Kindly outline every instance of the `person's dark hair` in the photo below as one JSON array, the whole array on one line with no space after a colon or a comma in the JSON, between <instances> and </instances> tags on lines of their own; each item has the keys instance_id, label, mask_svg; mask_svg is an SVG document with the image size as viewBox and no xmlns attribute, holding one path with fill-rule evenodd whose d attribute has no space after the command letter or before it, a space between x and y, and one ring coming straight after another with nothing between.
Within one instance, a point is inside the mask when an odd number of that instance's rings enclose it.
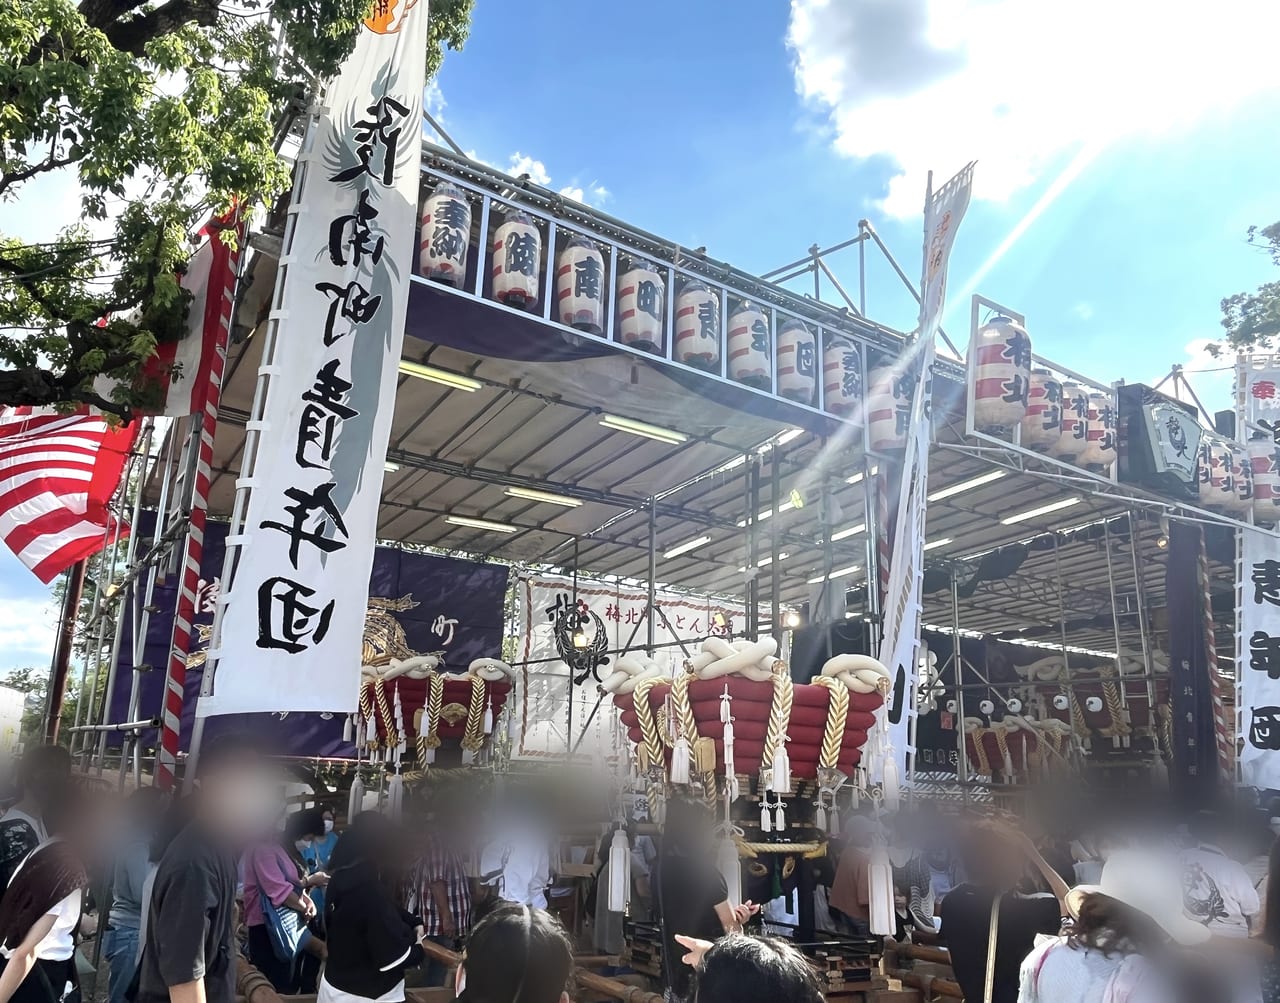
<instances>
[{"instance_id":1,"label":"person's dark hair","mask_svg":"<svg viewBox=\"0 0 1280 1003\"><path fill-rule=\"evenodd\" d=\"M262 764L265 756L265 746L260 740L250 735L237 733L220 736L210 742L201 750L197 763L197 773L201 780L221 773L254 768Z\"/></svg>"},{"instance_id":2,"label":"person's dark hair","mask_svg":"<svg viewBox=\"0 0 1280 1003\"><path fill-rule=\"evenodd\" d=\"M816 971L805 956L790 943L774 938L731 934L717 941L705 954L694 978L692 999L697 1003L822 1003L824 999Z\"/></svg>"},{"instance_id":3,"label":"person's dark hair","mask_svg":"<svg viewBox=\"0 0 1280 1003\"><path fill-rule=\"evenodd\" d=\"M0 944L12 950L18 946L34 924L54 906L76 890L87 888L88 879L84 866L68 844L60 840L45 844L28 856L11 881L0 903Z\"/></svg>"},{"instance_id":4,"label":"person's dark hair","mask_svg":"<svg viewBox=\"0 0 1280 1003\"><path fill-rule=\"evenodd\" d=\"M334 877L359 868L370 868L378 881L394 896L401 873L401 859L399 833L394 823L379 812L363 812L355 817L347 828L340 834L329 859L327 870Z\"/></svg>"},{"instance_id":5,"label":"person's dark hair","mask_svg":"<svg viewBox=\"0 0 1280 1003\"><path fill-rule=\"evenodd\" d=\"M1109 957L1113 953L1130 953L1149 954L1160 948L1166 939L1157 923L1152 918L1116 899L1100 893L1093 893L1085 896L1080 906L1069 939L1072 947L1097 949Z\"/></svg>"},{"instance_id":6,"label":"person's dark hair","mask_svg":"<svg viewBox=\"0 0 1280 1003\"><path fill-rule=\"evenodd\" d=\"M674 850L681 853L689 853L706 846L713 827L713 818L704 803L686 798L676 798L668 803L662 829L661 846L664 851Z\"/></svg>"},{"instance_id":7,"label":"person's dark hair","mask_svg":"<svg viewBox=\"0 0 1280 1003\"><path fill-rule=\"evenodd\" d=\"M324 833L323 816L319 809L305 809L287 816L284 835L291 846L294 841L307 838L322 837Z\"/></svg>"},{"instance_id":8,"label":"person's dark hair","mask_svg":"<svg viewBox=\"0 0 1280 1003\"><path fill-rule=\"evenodd\" d=\"M1269 858L1265 908L1266 919L1261 938L1274 949L1280 950L1280 838L1272 842Z\"/></svg>"},{"instance_id":9,"label":"person's dark hair","mask_svg":"<svg viewBox=\"0 0 1280 1003\"><path fill-rule=\"evenodd\" d=\"M58 787L69 782L72 769L72 758L69 750L65 747L57 745L41 745L24 752L18 768L18 783L21 795L40 794L42 790Z\"/></svg>"},{"instance_id":10,"label":"person's dark hair","mask_svg":"<svg viewBox=\"0 0 1280 1003\"><path fill-rule=\"evenodd\" d=\"M487 915L473 930L468 939L463 962L465 981L458 1003L558 1003L562 994L569 991L573 964L572 945L561 923L544 910L518 905L505 904Z\"/></svg>"}]
</instances>

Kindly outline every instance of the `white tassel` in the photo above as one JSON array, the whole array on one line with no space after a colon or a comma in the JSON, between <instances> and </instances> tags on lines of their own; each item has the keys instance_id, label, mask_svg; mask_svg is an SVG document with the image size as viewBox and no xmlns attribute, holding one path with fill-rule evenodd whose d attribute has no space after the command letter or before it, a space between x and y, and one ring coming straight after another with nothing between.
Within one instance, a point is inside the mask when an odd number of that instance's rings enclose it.
<instances>
[{"instance_id":1,"label":"white tassel","mask_svg":"<svg viewBox=\"0 0 1280 1003\"><path fill-rule=\"evenodd\" d=\"M375 717L372 716L365 719L365 745L373 749L377 744L377 729Z\"/></svg>"},{"instance_id":2,"label":"white tassel","mask_svg":"<svg viewBox=\"0 0 1280 1003\"><path fill-rule=\"evenodd\" d=\"M426 764L434 764L436 760L436 749L433 747L427 747L425 754L425 760Z\"/></svg>"},{"instance_id":3,"label":"white tassel","mask_svg":"<svg viewBox=\"0 0 1280 1003\"><path fill-rule=\"evenodd\" d=\"M855 810L858 809L860 802L860 792L865 782L863 772L860 767L856 767L853 772L852 782L849 786L850 792L850 800L851 808Z\"/></svg>"},{"instance_id":4,"label":"white tassel","mask_svg":"<svg viewBox=\"0 0 1280 1003\"><path fill-rule=\"evenodd\" d=\"M724 691L720 699L720 721L728 726L731 720L731 711L730 709L731 699L727 684Z\"/></svg>"},{"instance_id":5,"label":"white tassel","mask_svg":"<svg viewBox=\"0 0 1280 1003\"><path fill-rule=\"evenodd\" d=\"M837 837L841 834L840 815L838 808L833 799L833 803L828 815L829 827L828 832L830 836Z\"/></svg>"},{"instance_id":6,"label":"white tassel","mask_svg":"<svg viewBox=\"0 0 1280 1003\"><path fill-rule=\"evenodd\" d=\"M347 818L348 824L362 811L365 794L365 787L361 775L357 772L352 784L349 795Z\"/></svg>"},{"instance_id":7,"label":"white tassel","mask_svg":"<svg viewBox=\"0 0 1280 1003\"><path fill-rule=\"evenodd\" d=\"M900 791L898 765L891 746L889 746L884 757L882 772L882 790L884 807L891 810L898 807Z\"/></svg>"},{"instance_id":8,"label":"white tassel","mask_svg":"<svg viewBox=\"0 0 1280 1003\"><path fill-rule=\"evenodd\" d=\"M398 754L407 750L407 736L404 722L403 709L398 684L394 687L393 698L394 715L398 741L396 746Z\"/></svg>"},{"instance_id":9,"label":"white tassel","mask_svg":"<svg viewBox=\"0 0 1280 1003\"><path fill-rule=\"evenodd\" d=\"M461 761L463 765L470 765L474 762L475 756L475 752L469 749L463 749L462 754Z\"/></svg>"},{"instance_id":10,"label":"white tassel","mask_svg":"<svg viewBox=\"0 0 1280 1003\"><path fill-rule=\"evenodd\" d=\"M816 807L815 816L815 827L822 832L826 832L828 824L827 819L827 813L823 805L819 802Z\"/></svg>"},{"instance_id":11,"label":"white tassel","mask_svg":"<svg viewBox=\"0 0 1280 1003\"><path fill-rule=\"evenodd\" d=\"M613 835L608 859L609 873L609 885L608 910L615 913L624 913L627 908L631 883L630 868L631 857L629 844L625 830L620 827Z\"/></svg>"},{"instance_id":12,"label":"white tassel","mask_svg":"<svg viewBox=\"0 0 1280 1003\"><path fill-rule=\"evenodd\" d=\"M351 743L353 739L353 726L352 715L347 715L344 721L342 740L345 743Z\"/></svg>"},{"instance_id":13,"label":"white tassel","mask_svg":"<svg viewBox=\"0 0 1280 1003\"><path fill-rule=\"evenodd\" d=\"M895 905L891 863L886 848L882 846L874 846L869 856L868 876L870 931L875 936L891 936L896 932Z\"/></svg>"},{"instance_id":14,"label":"white tassel","mask_svg":"<svg viewBox=\"0 0 1280 1003\"><path fill-rule=\"evenodd\" d=\"M1012 784L1016 782L1016 777L1013 766L1010 751L1006 749L1003 755L1003 762L1002 766L1004 777L1005 784Z\"/></svg>"},{"instance_id":15,"label":"white tassel","mask_svg":"<svg viewBox=\"0 0 1280 1003\"><path fill-rule=\"evenodd\" d=\"M770 807L767 802L762 802L761 809L760 826L762 833L770 833L772 830L772 820Z\"/></svg>"},{"instance_id":16,"label":"white tassel","mask_svg":"<svg viewBox=\"0 0 1280 1003\"><path fill-rule=\"evenodd\" d=\"M1158 753L1152 765L1152 780L1154 788L1158 790L1167 790L1169 786L1169 772L1162 755Z\"/></svg>"},{"instance_id":17,"label":"white tassel","mask_svg":"<svg viewBox=\"0 0 1280 1003\"><path fill-rule=\"evenodd\" d=\"M674 746L670 770L670 783L686 785L690 783L691 759L690 749L687 741L683 735L676 739Z\"/></svg>"},{"instance_id":18,"label":"white tassel","mask_svg":"<svg viewBox=\"0 0 1280 1003\"><path fill-rule=\"evenodd\" d=\"M776 832L782 832L786 831L787 825L784 802L779 801L776 807L775 818L775 823L774 827Z\"/></svg>"},{"instance_id":19,"label":"white tassel","mask_svg":"<svg viewBox=\"0 0 1280 1003\"><path fill-rule=\"evenodd\" d=\"M741 903L742 892L741 883L741 868L738 850L735 842L730 836L726 836L721 840L717 856L719 869L724 879L728 893L726 898L730 904L735 906Z\"/></svg>"},{"instance_id":20,"label":"white tassel","mask_svg":"<svg viewBox=\"0 0 1280 1003\"><path fill-rule=\"evenodd\" d=\"M786 749L786 740L784 736L778 743L774 753L772 765L772 781L770 790L781 795L791 793L791 776L789 756Z\"/></svg>"},{"instance_id":21,"label":"white tassel","mask_svg":"<svg viewBox=\"0 0 1280 1003\"><path fill-rule=\"evenodd\" d=\"M736 782L736 771L734 755L734 731L732 722L725 722L722 742L726 777L733 778L733 794L731 800L737 797Z\"/></svg>"},{"instance_id":22,"label":"white tassel","mask_svg":"<svg viewBox=\"0 0 1280 1003\"><path fill-rule=\"evenodd\" d=\"M403 778L397 773L390 779L387 790L387 815L394 820L400 820L403 803Z\"/></svg>"},{"instance_id":23,"label":"white tassel","mask_svg":"<svg viewBox=\"0 0 1280 1003\"><path fill-rule=\"evenodd\" d=\"M487 735L491 735L494 727L494 717L491 702L487 702L483 718L483 732Z\"/></svg>"}]
</instances>

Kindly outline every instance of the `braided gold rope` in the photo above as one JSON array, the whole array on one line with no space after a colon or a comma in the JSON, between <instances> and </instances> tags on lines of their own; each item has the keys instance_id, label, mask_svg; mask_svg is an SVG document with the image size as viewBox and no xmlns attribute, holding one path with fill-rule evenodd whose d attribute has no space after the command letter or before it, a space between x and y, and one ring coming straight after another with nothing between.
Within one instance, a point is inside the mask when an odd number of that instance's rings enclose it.
<instances>
[{"instance_id":1,"label":"braided gold rope","mask_svg":"<svg viewBox=\"0 0 1280 1003\"><path fill-rule=\"evenodd\" d=\"M641 730L641 741L650 766L660 766L663 761L663 745L660 732L651 710L648 697L650 691L660 680L656 678L649 678L641 681L633 692L633 704Z\"/></svg>"},{"instance_id":2,"label":"braided gold rope","mask_svg":"<svg viewBox=\"0 0 1280 1003\"><path fill-rule=\"evenodd\" d=\"M762 770L770 768L779 743L783 741L788 731L793 701L793 683L789 675L775 671L772 677L773 692L769 724L762 756L761 764Z\"/></svg>"},{"instance_id":3,"label":"braided gold rope","mask_svg":"<svg viewBox=\"0 0 1280 1003\"><path fill-rule=\"evenodd\" d=\"M1115 679L1115 671L1113 667L1106 667L1100 670L1103 681L1102 691L1104 701L1111 719L1111 725L1107 732L1108 736L1121 736L1128 735L1131 729L1127 721Z\"/></svg>"},{"instance_id":4,"label":"braided gold rope","mask_svg":"<svg viewBox=\"0 0 1280 1003\"><path fill-rule=\"evenodd\" d=\"M359 700L359 707L362 718L366 722L374 719L372 688L379 685L375 682L368 682L361 689ZM357 745L366 745L366 737L365 730L362 724L362 734L357 736Z\"/></svg>"},{"instance_id":5,"label":"braided gold rope","mask_svg":"<svg viewBox=\"0 0 1280 1003\"><path fill-rule=\"evenodd\" d=\"M693 678L691 674L686 672L678 674L673 682L671 692L672 708L682 734L688 743L691 750L699 737L695 718L693 714L688 694L688 688Z\"/></svg>"},{"instance_id":6,"label":"braided gold rope","mask_svg":"<svg viewBox=\"0 0 1280 1003\"><path fill-rule=\"evenodd\" d=\"M439 723L442 706L444 680L440 674L434 672L429 681L428 696L425 709L425 729L420 729L421 748L425 750L439 748L442 743L439 733Z\"/></svg>"},{"instance_id":7,"label":"braided gold rope","mask_svg":"<svg viewBox=\"0 0 1280 1003\"><path fill-rule=\"evenodd\" d=\"M970 733L973 739L973 744L979 775L991 775L990 763L982 739L989 729L979 728Z\"/></svg>"},{"instance_id":8,"label":"braided gold rope","mask_svg":"<svg viewBox=\"0 0 1280 1003\"><path fill-rule=\"evenodd\" d=\"M1079 702L1074 687L1067 687L1063 689L1068 695L1070 703L1070 715L1075 733L1086 740L1091 735L1084 716L1084 712Z\"/></svg>"},{"instance_id":9,"label":"braided gold rope","mask_svg":"<svg viewBox=\"0 0 1280 1003\"><path fill-rule=\"evenodd\" d=\"M748 842L739 838L734 840L741 856L752 860L762 854L779 854L792 853L799 854L808 859L824 856L827 850L827 843L817 842L793 843L766 843Z\"/></svg>"},{"instance_id":10,"label":"braided gold rope","mask_svg":"<svg viewBox=\"0 0 1280 1003\"><path fill-rule=\"evenodd\" d=\"M997 726L991 729L996 738L998 748L1002 758L1002 766L1005 759L1012 763L1012 759L1008 745L1006 728Z\"/></svg>"},{"instance_id":11,"label":"braided gold rope","mask_svg":"<svg viewBox=\"0 0 1280 1003\"><path fill-rule=\"evenodd\" d=\"M390 748L398 745L400 739L385 691L385 684L378 682L374 684L375 696L378 710L383 720L385 736L385 747Z\"/></svg>"},{"instance_id":12,"label":"braided gold rope","mask_svg":"<svg viewBox=\"0 0 1280 1003\"><path fill-rule=\"evenodd\" d=\"M1166 705L1160 705L1157 710L1157 715L1159 719L1158 729L1157 752L1165 758L1171 757L1173 748L1173 726L1171 709ZM1161 739L1164 747L1162 751L1160 748Z\"/></svg>"},{"instance_id":13,"label":"braided gold rope","mask_svg":"<svg viewBox=\"0 0 1280 1003\"><path fill-rule=\"evenodd\" d=\"M830 677L816 677L811 681L815 684L827 688L830 695L826 722L819 761L819 767L833 768L837 767L846 726L849 700L849 691L844 684Z\"/></svg>"},{"instance_id":14,"label":"braided gold rope","mask_svg":"<svg viewBox=\"0 0 1280 1003\"><path fill-rule=\"evenodd\" d=\"M484 680L478 676L471 676L471 691L465 728L461 745L462 749L475 753L483 747L485 737L483 731L482 723L486 693Z\"/></svg>"}]
</instances>

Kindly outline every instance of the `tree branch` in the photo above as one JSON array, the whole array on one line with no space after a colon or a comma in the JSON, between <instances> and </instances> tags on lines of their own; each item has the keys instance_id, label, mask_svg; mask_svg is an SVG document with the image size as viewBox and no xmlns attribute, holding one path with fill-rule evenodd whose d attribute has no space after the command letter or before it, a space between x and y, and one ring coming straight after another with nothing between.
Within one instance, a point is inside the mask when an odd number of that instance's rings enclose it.
<instances>
[{"instance_id":1,"label":"tree branch","mask_svg":"<svg viewBox=\"0 0 1280 1003\"><path fill-rule=\"evenodd\" d=\"M139 56L143 55L147 42L172 33L192 22L208 27L213 26L217 21L219 10L218 0L170 0L161 6L126 21L109 24L102 29L107 38L117 50Z\"/></svg>"},{"instance_id":2,"label":"tree branch","mask_svg":"<svg viewBox=\"0 0 1280 1003\"><path fill-rule=\"evenodd\" d=\"M44 161L22 170L0 175L0 195L4 194L11 186L25 181L36 175L64 167L76 162L77 158L73 157L58 158L52 150L49 157Z\"/></svg>"}]
</instances>

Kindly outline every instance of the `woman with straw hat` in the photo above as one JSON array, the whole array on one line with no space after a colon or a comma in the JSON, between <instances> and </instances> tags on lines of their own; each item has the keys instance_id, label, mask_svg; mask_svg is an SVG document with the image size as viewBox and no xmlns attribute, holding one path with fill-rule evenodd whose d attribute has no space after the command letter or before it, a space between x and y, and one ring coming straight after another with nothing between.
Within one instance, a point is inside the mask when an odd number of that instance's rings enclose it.
<instances>
[{"instance_id":1,"label":"woman with straw hat","mask_svg":"<svg viewBox=\"0 0 1280 1003\"><path fill-rule=\"evenodd\" d=\"M1169 985L1172 965L1160 963L1172 945L1192 946L1209 940L1207 929L1184 914L1180 873L1175 863L1154 854L1124 851L1114 853L1105 864L1099 886L1080 886L1068 892L1066 905L1075 922L1070 932L1060 937L1043 939L1022 963L1019 1003L1164 1003L1177 997L1176 987Z\"/></svg>"}]
</instances>

